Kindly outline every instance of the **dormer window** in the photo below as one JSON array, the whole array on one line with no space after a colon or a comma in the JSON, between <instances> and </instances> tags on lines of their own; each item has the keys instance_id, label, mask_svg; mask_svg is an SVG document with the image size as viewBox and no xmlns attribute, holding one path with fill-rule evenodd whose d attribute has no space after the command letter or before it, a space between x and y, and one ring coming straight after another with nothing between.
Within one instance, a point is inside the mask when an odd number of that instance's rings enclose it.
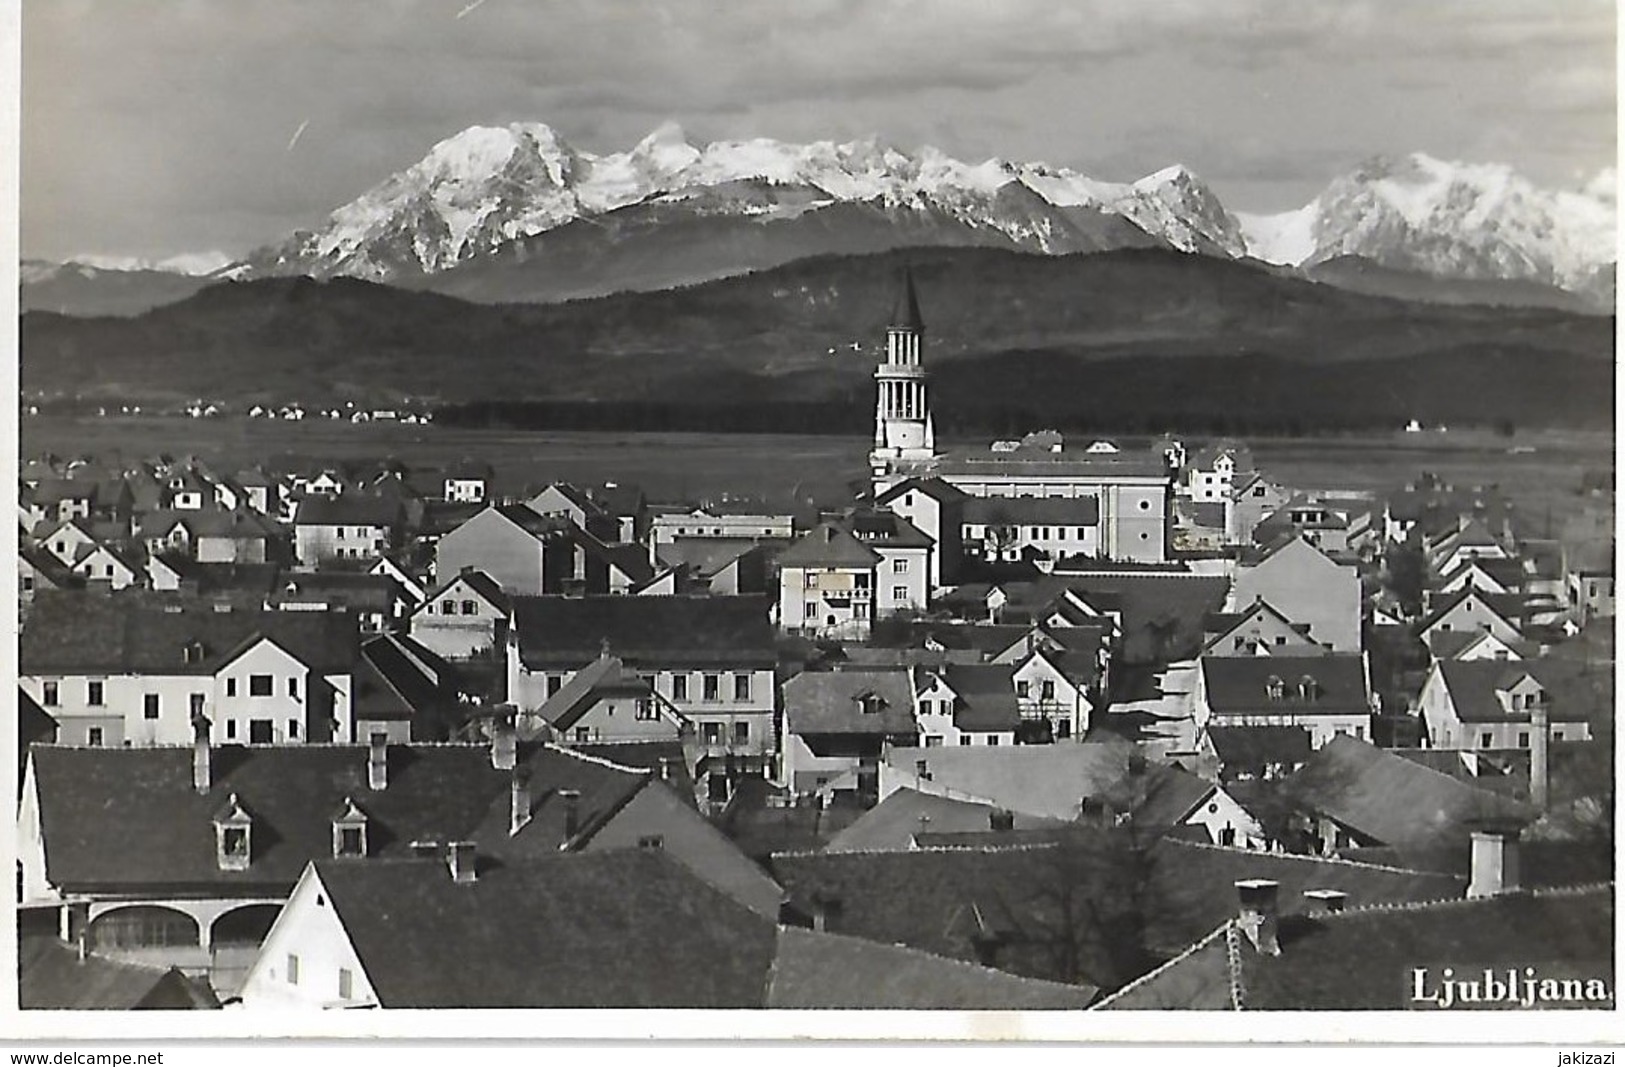
<instances>
[{"instance_id":1,"label":"dormer window","mask_svg":"<svg viewBox=\"0 0 1625 1067\"><path fill-rule=\"evenodd\" d=\"M183 662L188 665L201 663L204 657L205 649L201 642L192 639L183 646Z\"/></svg>"},{"instance_id":2,"label":"dormer window","mask_svg":"<svg viewBox=\"0 0 1625 1067\"><path fill-rule=\"evenodd\" d=\"M333 819L333 854L335 858L354 857L365 857L367 853L367 818L351 797L346 797Z\"/></svg>"},{"instance_id":3,"label":"dormer window","mask_svg":"<svg viewBox=\"0 0 1625 1067\"><path fill-rule=\"evenodd\" d=\"M217 845L217 864L221 870L247 870L251 861L251 841L252 819L242 806L237 794L232 793L214 817Z\"/></svg>"},{"instance_id":4,"label":"dormer window","mask_svg":"<svg viewBox=\"0 0 1625 1067\"><path fill-rule=\"evenodd\" d=\"M1300 678L1298 685L1299 698L1305 702L1312 702L1318 697L1318 687L1314 678L1309 675L1305 675Z\"/></svg>"},{"instance_id":5,"label":"dormer window","mask_svg":"<svg viewBox=\"0 0 1625 1067\"><path fill-rule=\"evenodd\" d=\"M881 696L871 691L865 691L857 696L856 700L862 713L867 714L877 714L883 709L885 702Z\"/></svg>"},{"instance_id":6,"label":"dormer window","mask_svg":"<svg viewBox=\"0 0 1625 1067\"><path fill-rule=\"evenodd\" d=\"M1278 701L1284 698L1284 681L1278 676L1271 675L1266 682L1266 690L1268 699L1272 701Z\"/></svg>"}]
</instances>

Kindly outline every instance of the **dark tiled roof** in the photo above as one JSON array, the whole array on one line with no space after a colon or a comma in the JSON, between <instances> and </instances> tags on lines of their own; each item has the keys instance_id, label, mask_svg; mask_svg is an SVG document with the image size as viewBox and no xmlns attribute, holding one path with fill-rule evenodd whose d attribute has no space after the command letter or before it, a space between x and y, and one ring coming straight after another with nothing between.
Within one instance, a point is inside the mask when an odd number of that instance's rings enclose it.
<instances>
[{"instance_id":1,"label":"dark tiled roof","mask_svg":"<svg viewBox=\"0 0 1625 1067\"><path fill-rule=\"evenodd\" d=\"M428 860L372 863L321 861L316 869L380 1002L387 1008L504 1007L737 1008L762 1006L776 947L775 925L707 885L658 849L628 849L483 865L474 884L453 883L444 863Z\"/></svg>"},{"instance_id":2,"label":"dark tiled roof","mask_svg":"<svg viewBox=\"0 0 1625 1067\"><path fill-rule=\"evenodd\" d=\"M1122 615L1122 656L1125 662L1167 661L1190 658L1201 649L1203 620L1224 603L1230 584L1224 577L1169 573L1118 573L1063 575L1067 586L1096 604L1101 594L1116 595Z\"/></svg>"},{"instance_id":3,"label":"dark tiled roof","mask_svg":"<svg viewBox=\"0 0 1625 1067\"><path fill-rule=\"evenodd\" d=\"M1523 806L1505 797L1483 790L1353 738L1339 735L1318 749L1304 766L1286 781L1294 805L1326 816L1376 842L1399 847L1419 847L1450 843L1466 837L1472 820L1527 814Z\"/></svg>"},{"instance_id":4,"label":"dark tiled roof","mask_svg":"<svg viewBox=\"0 0 1625 1067\"><path fill-rule=\"evenodd\" d=\"M1600 670L1587 671L1585 664L1567 660L1531 659L1516 661L1477 660L1445 660L1438 664L1458 717L1465 723L1527 723L1531 717L1527 709L1512 711L1503 708L1495 693L1514 684L1525 675L1533 678L1547 693L1548 716L1552 722L1595 721L1612 709L1612 673Z\"/></svg>"},{"instance_id":5,"label":"dark tiled roof","mask_svg":"<svg viewBox=\"0 0 1625 1067\"><path fill-rule=\"evenodd\" d=\"M887 762L905 775L914 774L918 760L925 760L933 789L952 790L956 796L980 799L1012 811L1065 820L1077 818L1083 797L1099 797L1126 773L1133 746L1121 741L1042 745L941 747L926 749L893 749Z\"/></svg>"},{"instance_id":6,"label":"dark tiled roof","mask_svg":"<svg viewBox=\"0 0 1625 1067\"><path fill-rule=\"evenodd\" d=\"M1161 456L1149 453L1086 454L1080 451L1052 453L1023 449L1013 452L1000 453L989 451L957 451L940 460L936 469L941 476L950 478L977 479L1003 475L1025 477L1133 477L1166 478L1169 472Z\"/></svg>"},{"instance_id":7,"label":"dark tiled roof","mask_svg":"<svg viewBox=\"0 0 1625 1067\"><path fill-rule=\"evenodd\" d=\"M295 525L359 525L394 526L401 521L402 513L399 501L369 494L351 492L332 497L317 494L306 497L299 505L295 515Z\"/></svg>"},{"instance_id":8,"label":"dark tiled roof","mask_svg":"<svg viewBox=\"0 0 1625 1067\"><path fill-rule=\"evenodd\" d=\"M1014 667L1007 664L956 665L947 667L946 680L958 697L954 707L954 723L959 729L973 731L999 731L1014 730L1021 720L1013 680Z\"/></svg>"},{"instance_id":9,"label":"dark tiled roof","mask_svg":"<svg viewBox=\"0 0 1625 1067\"><path fill-rule=\"evenodd\" d=\"M1308 731L1302 727L1258 726L1225 726L1209 725L1207 733L1222 764L1227 768L1258 768L1268 764L1299 764L1310 758L1311 746Z\"/></svg>"},{"instance_id":10,"label":"dark tiled roof","mask_svg":"<svg viewBox=\"0 0 1625 1067\"><path fill-rule=\"evenodd\" d=\"M794 542L778 556L779 567L840 567L866 569L874 566L880 559L878 553L857 539L844 525L834 521L824 521Z\"/></svg>"},{"instance_id":11,"label":"dark tiled roof","mask_svg":"<svg viewBox=\"0 0 1625 1067\"><path fill-rule=\"evenodd\" d=\"M904 495L911 489L915 489L941 502L967 501L973 499L962 490L938 478L908 478L881 493L875 500L875 504L883 506Z\"/></svg>"},{"instance_id":12,"label":"dark tiled roof","mask_svg":"<svg viewBox=\"0 0 1625 1067\"><path fill-rule=\"evenodd\" d=\"M871 670L805 671L786 681L781 689L787 731L800 735L847 734L897 735L917 733L912 691L907 670L899 668Z\"/></svg>"},{"instance_id":13,"label":"dark tiled roof","mask_svg":"<svg viewBox=\"0 0 1625 1067\"><path fill-rule=\"evenodd\" d=\"M158 557L185 582L194 584L199 594L218 592L242 592L267 596L277 588L282 569L277 563L201 563L186 557L175 555L165 555Z\"/></svg>"},{"instance_id":14,"label":"dark tiled roof","mask_svg":"<svg viewBox=\"0 0 1625 1067\"><path fill-rule=\"evenodd\" d=\"M425 595L424 605L419 609L426 612L432 611L432 605L449 589L459 582L463 583L497 609L505 613L511 608L510 598L497 582L482 570L470 568L452 576Z\"/></svg>"},{"instance_id":15,"label":"dark tiled roof","mask_svg":"<svg viewBox=\"0 0 1625 1067\"><path fill-rule=\"evenodd\" d=\"M1496 594L1486 593L1469 586L1453 593L1433 607L1419 624L1417 632L1424 632L1441 620L1444 616L1469 599L1475 599L1516 629L1523 612L1524 598L1517 594Z\"/></svg>"},{"instance_id":16,"label":"dark tiled roof","mask_svg":"<svg viewBox=\"0 0 1625 1067\"><path fill-rule=\"evenodd\" d=\"M1097 498L1091 496L1082 498L992 497L969 498L964 502L962 520L966 524L1095 526L1099 521L1099 507Z\"/></svg>"},{"instance_id":17,"label":"dark tiled roof","mask_svg":"<svg viewBox=\"0 0 1625 1067\"><path fill-rule=\"evenodd\" d=\"M131 891L186 885L204 892L241 892L246 886L286 892L308 861L332 855L331 814L349 797L368 817L368 855L383 858L410 855L412 841L481 840L494 853L555 852L565 840L562 789L580 790L578 832L588 835L650 779L648 775L550 747L522 746L521 759L531 772L533 819L518 837L509 838L511 771L493 769L488 747L466 745L388 746L388 788L375 792L368 789L368 745L217 747L212 751L213 782L206 795L193 790L191 746L141 749L84 749L35 746L33 753L50 881L65 888L109 886ZM245 871L219 869L212 819L233 794L253 820L251 866Z\"/></svg>"},{"instance_id":18,"label":"dark tiled roof","mask_svg":"<svg viewBox=\"0 0 1625 1067\"><path fill-rule=\"evenodd\" d=\"M1130 773L1107 793L1105 799L1115 810L1129 814L1139 832L1160 837L1182 823L1215 790L1215 785L1177 766L1163 764L1147 767L1139 774L1134 773L1131 764Z\"/></svg>"},{"instance_id":19,"label":"dark tiled roof","mask_svg":"<svg viewBox=\"0 0 1625 1067\"><path fill-rule=\"evenodd\" d=\"M654 698L653 688L649 682L635 673L627 670L619 658L603 654L595 661L574 674L562 687L539 708L537 714L558 730L568 730L604 696L621 693Z\"/></svg>"},{"instance_id":20,"label":"dark tiled roof","mask_svg":"<svg viewBox=\"0 0 1625 1067\"><path fill-rule=\"evenodd\" d=\"M458 695L447 664L439 657L409 637L391 634L377 637L363 644L352 696L353 715L357 719L381 721L404 720L412 723L413 739L438 740L448 736L460 720Z\"/></svg>"},{"instance_id":21,"label":"dark tiled roof","mask_svg":"<svg viewBox=\"0 0 1625 1067\"><path fill-rule=\"evenodd\" d=\"M512 603L522 662L529 667L552 665L583 665L598 657L606 639L612 652L633 666L664 663L772 664L775 660L774 633L768 617L769 603L764 597L629 596L564 597L515 597Z\"/></svg>"},{"instance_id":22,"label":"dark tiled roof","mask_svg":"<svg viewBox=\"0 0 1625 1067\"><path fill-rule=\"evenodd\" d=\"M26 673L213 674L258 638L269 638L321 674L347 673L356 657L356 619L346 611L288 612L237 608L221 612L211 605L173 603L173 612L143 599L90 598L69 593L54 593L37 596L20 641L20 665ZM187 646L201 645L201 657L187 663Z\"/></svg>"},{"instance_id":23,"label":"dark tiled roof","mask_svg":"<svg viewBox=\"0 0 1625 1067\"><path fill-rule=\"evenodd\" d=\"M857 509L845 518L845 525L862 544L893 548L929 548L934 541L905 518L888 511L869 509Z\"/></svg>"},{"instance_id":24,"label":"dark tiled roof","mask_svg":"<svg viewBox=\"0 0 1625 1067\"><path fill-rule=\"evenodd\" d=\"M146 1008L217 1008L221 1006L206 983L190 980L175 969L121 962L94 956L80 959L76 948L48 935L24 935L19 941L19 1005L22 1009L127 1010Z\"/></svg>"},{"instance_id":25,"label":"dark tiled roof","mask_svg":"<svg viewBox=\"0 0 1625 1067\"><path fill-rule=\"evenodd\" d=\"M777 1008L915 1009L920 1010L1026 1010L1085 1008L1099 992L1088 984L1065 984L1015 976L1000 971L907 948L857 938L786 927L779 930L777 955L770 979L766 1007Z\"/></svg>"},{"instance_id":26,"label":"dark tiled roof","mask_svg":"<svg viewBox=\"0 0 1625 1067\"><path fill-rule=\"evenodd\" d=\"M541 537L568 532L574 528L573 523L567 518L559 516L543 516L521 502L512 504L493 505L492 510L534 536Z\"/></svg>"},{"instance_id":27,"label":"dark tiled roof","mask_svg":"<svg viewBox=\"0 0 1625 1067\"><path fill-rule=\"evenodd\" d=\"M1366 713L1370 711L1364 663L1358 654L1329 654L1316 656L1204 656L1200 662L1205 681L1208 702L1215 714L1279 713L1301 715L1341 715ZM1271 678L1282 682L1282 697L1273 700L1268 695Z\"/></svg>"}]
</instances>

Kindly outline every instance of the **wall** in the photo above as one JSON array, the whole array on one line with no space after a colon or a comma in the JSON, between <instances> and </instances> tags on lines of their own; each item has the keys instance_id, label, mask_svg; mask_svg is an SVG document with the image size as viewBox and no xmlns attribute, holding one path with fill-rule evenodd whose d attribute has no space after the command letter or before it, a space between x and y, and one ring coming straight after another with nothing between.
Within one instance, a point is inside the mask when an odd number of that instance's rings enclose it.
<instances>
[{"instance_id":1,"label":"wall","mask_svg":"<svg viewBox=\"0 0 1625 1067\"><path fill-rule=\"evenodd\" d=\"M929 561L931 553L925 549L902 549L874 546L881 559L874 571L876 616L880 617L908 610L925 610L928 601Z\"/></svg>"},{"instance_id":2,"label":"wall","mask_svg":"<svg viewBox=\"0 0 1625 1067\"><path fill-rule=\"evenodd\" d=\"M423 604L410 616L409 635L437 655L450 659L465 659L493 648L499 627L507 625L506 614L472 591L459 580L433 600ZM463 614L465 603L473 605L473 614ZM445 614L445 607L449 605L453 614Z\"/></svg>"},{"instance_id":3,"label":"wall","mask_svg":"<svg viewBox=\"0 0 1625 1067\"><path fill-rule=\"evenodd\" d=\"M380 556L389 546L389 531L384 527L375 525L299 524L295 527L296 559L301 566L313 567L323 560L333 558L362 559Z\"/></svg>"},{"instance_id":4,"label":"wall","mask_svg":"<svg viewBox=\"0 0 1625 1067\"><path fill-rule=\"evenodd\" d=\"M436 545L435 574L443 579L455 575L468 566L482 570L511 595L539 595L547 591L543 542L489 508L442 537Z\"/></svg>"},{"instance_id":5,"label":"wall","mask_svg":"<svg viewBox=\"0 0 1625 1067\"><path fill-rule=\"evenodd\" d=\"M1360 584L1354 569L1337 564L1313 548L1298 541L1289 543L1256 566L1238 568L1229 603L1231 610L1242 610L1260 597L1295 623L1310 625L1309 637L1337 651L1352 652L1361 650L1361 607Z\"/></svg>"},{"instance_id":6,"label":"wall","mask_svg":"<svg viewBox=\"0 0 1625 1067\"><path fill-rule=\"evenodd\" d=\"M273 1010L379 1006L378 999L313 868L308 867L267 936L239 994L244 1008ZM340 967L352 972L352 997L340 1000L338 981ZM299 957L298 983L288 982L287 964L290 953Z\"/></svg>"}]
</instances>

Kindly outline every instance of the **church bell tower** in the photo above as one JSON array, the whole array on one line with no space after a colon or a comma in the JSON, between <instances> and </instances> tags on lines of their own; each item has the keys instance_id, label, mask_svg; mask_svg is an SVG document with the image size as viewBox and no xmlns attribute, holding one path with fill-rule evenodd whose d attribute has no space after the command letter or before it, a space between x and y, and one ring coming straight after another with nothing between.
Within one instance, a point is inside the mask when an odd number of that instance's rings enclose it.
<instances>
[{"instance_id":1,"label":"church bell tower","mask_svg":"<svg viewBox=\"0 0 1625 1067\"><path fill-rule=\"evenodd\" d=\"M926 465L936 456L933 423L927 396L928 373L921 363L921 344L924 330L912 276L905 268L903 283L888 326L886 356L875 372L877 391L874 444L870 456L872 473L877 492L909 475L916 468Z\"/></svg>"}]
</instances>

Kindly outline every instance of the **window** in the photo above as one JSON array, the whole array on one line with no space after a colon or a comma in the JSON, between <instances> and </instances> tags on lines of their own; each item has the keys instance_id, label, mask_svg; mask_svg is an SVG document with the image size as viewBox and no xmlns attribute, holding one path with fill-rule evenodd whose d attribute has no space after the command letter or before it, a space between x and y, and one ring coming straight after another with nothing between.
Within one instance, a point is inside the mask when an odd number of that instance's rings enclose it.
<instances>
[{"instance_id":1,"label":"window","mask_svg":"<svg viewBox=\"0 0 1625 1067\"><path fill-rule=\"evenodd\" d=\"M227 739L235 739L237 735L237 724L235 719L228 719L226 722L226 735Z\"/></svg>"},{"instance_id":2,"label":"window","mask_svg":"<svg viewBox=\"0 0 1625 1067\"><path fill-rule=\"evenodd\" d=\"M908 598L908 588L905 586L894 586L892 591L893 601L906 601Z\"/></svg>"},{"instance_id":3,"label":"window","mask_svg":"<svg viewBox=\"0 0 1625 1067\"><path fill-rule=\"evenodd\" d=\"M87 682L87 704L94 706L102 706L104 702L104 683L100 680Z\"/></svg>"},{"instance_id":4,"label":"window","mask_svg":"<svg viewBox=\"0 0 1625 1067\"><path fill-rule=\"evenodd\" d=\"M461 600L461 614L466 615L474 615L477 611L477 606L475 601L470 599Z\"/></svg>"},{"instance_id":5,"label":"window","mask_svg":"<svg viewBox=\"0 0 1625 1067\"><path fill-rule=\"evenodd\" d=\"M672 677L672 698L677 701L684 701L688 700L689 679L686 674L677 674Z\"/></svg>"},{"instance_id":6,"label":"window","mask_svg":"<svg viewBox=\"0 0 1625 1067\"><path fill-rule=\"evenodd\" d=\"M1030 689L1030 685L1028 681L1022 680L1016 681L1016 693L1019 699L1025 699L1029 697Z\"/></svg>"},{"instance_id":7,"label":"window","mask_svg":"<svg viewBox=\"0 0 1625 1067\"><path fill-rule=\"evenodd\" d=\"M736 673L733 680L734 698L735 702L745 702L751 700L751 676L746 673Z\"/></svg>"},{"instance_id":8,"label":"window","mask_svg":"<svg viewBox=\"0 0 1625 1067\"><path fill-rule=\"evenodd\" d=\"M287 680L287 690L289 698L297 699L299 695L299 688L297 676L289 676Z\"/></svg>"},{"instance_id":9,"label":"window","mask_svg":"<svg viewBox=\"0 0 1625 1067\"><path fill-rule=\"evenodd\" d=\"M894 574L906 574L908 571L908 561L905 559L893 559L892 569Z\"/></svg>"},{"instance_id":10,"label":"window","mask_svg":"<svg viewBox=\"0 0 1625 1067\"><path fill-rule=\"evenodd\" d=\"M1041 682L1040 691L1040 699L1050 701L1055 699L1055 684L1053 680L1045 680Z\"/></svg>"},{"instance_id":11,"label":"window","mask_svg":"<svg viewBox=\"0 0 1625 1067\"><path fill-rule=\"evenodd\" d=\"M206 695L202 693L193 693L189 695L189 710L190 716L194 718L203 714L206 702Z\"/></svg>"},{"instance_id":12,"label":"window","mask_svg":"<svg viewBox=\"0 0 1625 1067\"><path fill-rule=\"evenodd\" d=\"M102 747L104 743L104 731L103 727L97 726L88 727L87 734L87 744L92 747Z\"/></svg>"},{"instance_id":13,"label":"window","mask_svg":"<svg viewBox=\"0 0 1625 1067\"><path fill-rule=\"evenodd\" d=\"M237 682L235 677L227 677L225 685L226 697L235 697L237 693Z\"/></svg>"},{"instance_id":14,"label":"window","mask_svg":"<svg viewBox=\"0 0 1625 1067\"><path fill-rule=\"evenodd\" d=\"M1517 741L1519 748L1528 748L1530 744L1530 733L1527 731L1519 731Z\"/></svg>"},{"instance_id":15,"label":"window","mask_svg":"<svg viewBox=\"0 0 1625 1067\"><path fill-rule=\"evenodd\" d=\"M575 740L579 743L584 743L589 741L591 732L589 727L583 726L575 727Z\"/></svg>"},{"instance_id":16,"label":"window","mask_svg":"<svg viewBox=\"0 0 1625 1067\"><path fill-rule=\"evenodd\" d=\"M273 679L271 675L265 674L255 674L249 676L249 696L254 697L268 697L273 695Z\"/></svg>"},{"instance_id":17,"label":"window","mask_svg":"<svg viewBox=\"0 0 1625 1067\"><path fill-rule=\"evenodd\" d=\"M150 693L144 695L143 707L145 720L157 720L160 716L160 694Z\"/></svg>"},{"instance_id":18,"label":"window","mask_svg":"<svg viewBox=\"0 0 1625 1067\"><path fill-rule=\"evenodd\" d=\"M720 700L720 675L714 674L704 674L702 682L702 699L707 702L714 702Z\"/></svg>"},{"instance_id":19,"label":"window","mask_svg":"<svg viewBox=\"0 0 1625 1067\"><path fill-rule=\"evenodd\" d=\"M440 603L440 606L442 615L451 615L455 613L456 606L454 600L448 599Z\"/></svg>"},{"instance_id":20,"label":"window","mask_svg":"<svg viewBox=\"0 0 1625 1067\"><path fill-rule=\"evenodd\" d=\"M297 985L299 981L300 960L298 956L294 954L288 954L286 961L286 972L287 980L290 985Z\"/></svg>"},{"instance_id":21,"label":"window","mask_svg":"<svg viewBox=\"0 0 1625 1067\"><path fill-rule=\"evenodd\" d=\"M42 685L41 703L45 706L59 706L59 683L55 681L44 681Z\"/></svg>"},{"instance_id":22,"label":"window","mask_svg":"<svg viewBox=\"0 0 1625 1067\"><path fill-rule=\"evenodd\" d=\"M638 721L654 721L660 719L654 701L647 699L640 699L636 701L634 718Z\"/></svg>"},{"instance_id":23,"label":"window","mask_svg":"<svg viewBox=\"0 0 1625 1067\"><path fill-rule=\"evenodd\" d=\"M1554 741L1564 741L1564 735L1562 731L1557 729L1552 729L1551 738Z\"/></svg>"},{"instance_id":24,"label":"window","mask_svg":"<svg viewBox=\"0 0 1625 1067\"><path fill-rule=\"evenodd\" d=\"M814 602L809 602L805 604L805 618L812 619L816 618L818 611L818 605Z\"/></svg>"},{"instance_id":25,"label":"window","mask_svg":"<svg viewBox=\"0 0 1625 1067\"><path fill-rule=\"evenodd\" d=\"M749 744L750 736L749 723L744 721L737 721L734 725L734 743L741 745Z\"/></svg>"},{"instance_id":26,"label":"window","mask_svg":"<svg viewBox=\"0 0 1625 1067\"><path fill-rule=\"evenodd\" d=\"M1492 733L1488 731L1483 731L1480 737L1480 747L1485 749L1492 747Z\"/></svg>"},{"instance_id":27,"label":"window","mask_svg":"<svg viewBox=\"0 0 1625 1067\"><path fill-rule=\"evenodd\" d=\"M972 742L971 736L962 733L959 738L959 744L962 746L970 746Z\"/></svg>"},{"instance_id":28,"label":"window","mask_svg":"<svg viewBox=\"0 0 1625 1067\"><path fill-rule=\"evenodd\" d=\"M720 724L712 722L702 724L704 744L713 745L720 743Z\"/></svg>"},{"instance_id":29,"label":"window","mask_svg":"<svg viewBox=\"0 0 1625 1067\"><path fill-rule=\"evenodd\" d=\"M813 572L808 572L805 576L805 588L811 589L818 587L818 575Z\"/></svg>"},{"instance_id":30,"label":"window","mask_svg":"<svg viewBox=\"0 0 1625 1067\"><path fill-rule=\"evenodd\" d=\"M989 735L986 743L990 746L997 746L999 743L999 737L996 735Z\"/></svg>"},{"instance_id":31,"label":"window","mask_svg":"<svg viewBox=\"0 0 1625 1067\"><path fill-rule=\"evenodd\" d=\"M340 826L338 856L360 856L364 854L364 833L362 828L358 826Z\"/></svg>"},{"instance_id":32,"label":"window","mask_svg":"<svg viewBox=\"0 0 1625 1067\"><path fill-rule=\"evenodd\" d=\"M221 845L223 855L228 858L239 858L246 857L248 853L248 831L240 827L226 827L222 830Z\"/></svg>"},{"instance_id":33,"label":"window","mask_svg":"<svg viewBox=\"0 0 1625 1067\"><path fill-rule=\"evenodd\" d=\"M650 849L659 849L663 848L663 835L640 835L637 843L639 848Z\"/></svg>"},{"instance_id":34,"label":"window","mask_svg":"<svg viewBox=\"0 0 1625 1067\"><path fill-rule=\"evenodd\" d=\"M288 738L297 739L299 735L299 723L297 719L288 719Z\"/></svg>"},{"instance_id":35,"label":"window","mask_svg":"<svg viewBox=\"0 0 1625 1067\"><path fill-rule=\"evenodd\" d=\"M550 674L546 676L545 688L547 697L552 697L562 688L563 682L563 675Z\"/></svg>"},{"instance_id":36,"label":"window","mask_svg":"<svg viewBox=\"0 0 1625 1067\"><path fill-rule=\"evenodd\" d=\"M941 747L943 742L943 737L940 735L926 735L924 739L924 746L928 748L937 747Z\"/></svg>"},{"instance_id":37,"label":"window","mask_svg":"<svg viewBox=\"0 0 1625 1067\"><path fill-rule=\"evenodd\" d=\"M340 968L338 972L338 994L340 999L347 1000L353 998L353 979L352 972L346 968Z\"/></svg>"}]
</instances>

